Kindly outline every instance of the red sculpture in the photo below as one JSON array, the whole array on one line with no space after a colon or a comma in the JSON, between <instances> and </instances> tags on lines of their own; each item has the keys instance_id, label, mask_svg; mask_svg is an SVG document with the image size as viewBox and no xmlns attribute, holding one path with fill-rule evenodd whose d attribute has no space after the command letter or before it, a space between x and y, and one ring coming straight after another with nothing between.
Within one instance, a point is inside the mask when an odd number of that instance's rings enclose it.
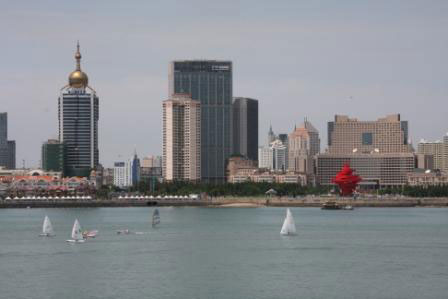
<instances>
[{"instance_id":1,"label":"red sculpture","mask_svg":"<svg viewBox=\"0 0 448 299\"><path fill-rule=\"evenodd\" d=\"M358 176L357 175L353 175L353 171L349 166L348 164L345 164L340 172L332 179L332 183L334 183L338 185L340 189L340 194L343 196L348 196L352 195L358 184L362 179Z\"/></svg>"}]
</instances>

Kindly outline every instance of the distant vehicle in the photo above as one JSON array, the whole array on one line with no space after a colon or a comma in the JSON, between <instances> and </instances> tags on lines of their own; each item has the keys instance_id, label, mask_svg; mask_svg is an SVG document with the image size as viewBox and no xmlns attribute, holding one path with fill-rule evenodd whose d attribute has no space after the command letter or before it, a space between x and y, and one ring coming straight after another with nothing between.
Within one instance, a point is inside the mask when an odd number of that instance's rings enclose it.
<instances>
[{"instance_id":1,"label":"distant vehicle","mask_svg":"<svg viewBox=\"0 0 448 299\"><path fill-rule=\"evenodd\" d=\"M195 200L199 199L199 195L197 194L190 194L189 197L191 200Z\"/></svg>"},{"instance_id":2,"label":"distant vehicle","mask_svg":"<svg viewBox=\"0 0 448 299\"><path fill-rule=\"evenodd\" d=\"M326 210L341 210L339 209L343 208L334 201L327 201L322 205L321 209Z\"/></svg>"}]
</instances>

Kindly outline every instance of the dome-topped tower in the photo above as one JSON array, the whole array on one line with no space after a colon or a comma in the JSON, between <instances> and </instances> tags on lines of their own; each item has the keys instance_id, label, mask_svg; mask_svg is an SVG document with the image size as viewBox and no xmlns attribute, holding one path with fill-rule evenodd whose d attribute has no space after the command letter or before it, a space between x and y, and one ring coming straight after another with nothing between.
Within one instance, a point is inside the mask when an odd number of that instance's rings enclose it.
<instances>
[{"instance_id":1,"label":"dome-topped tower","mask_svg":"<svg viewBox=\"0 0 448 299\"><path fill-rule=\"evenodd\" d=\"M69 74L69 86L75 88L84 88L88 86L88 78L87 74L81 71L80 62L81 58L79 42L77 44L77 51L75 55L76 63L76 70Z\"/></svg>"}]
</instances>

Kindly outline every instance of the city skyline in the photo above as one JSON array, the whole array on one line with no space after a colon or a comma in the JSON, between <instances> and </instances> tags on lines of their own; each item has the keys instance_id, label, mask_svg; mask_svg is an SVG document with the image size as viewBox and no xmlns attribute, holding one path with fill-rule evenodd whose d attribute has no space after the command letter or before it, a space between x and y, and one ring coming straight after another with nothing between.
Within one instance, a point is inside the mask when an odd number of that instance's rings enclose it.
<instances>
[{"instance_id":1,"label":"city skyline","mask_svg":"<svg viewBox=\"0 0 448 299\"><path fill-rule=\"evenodd\" d=\"M218 5L219 12L213 12L214 5L198 1L209 14L204 17L186 4L169 2L157 6L141 4L133 8L113 3L105 9L108 14L98 12L105 7L94 3L89 14L66 3L55 6L50 2L30 3L26 9L10 2L0 14L0 26L10 29L4 34L8 47L0 49L5 70L0 76L3 91L1 112L8 112L9 137L17 142L17 167L22 166L22 160L26 160L26 167L38 166L41 143L58 135L54 125L57 120L57 90L66 82L67 70L72 69L73 44L80 38L83 48L83 64L102 100L99 143L101 163L110 167L120 154L130 156L135 147L142 155L161 154L161 116L160 101L166 98L168 82L167 76L170 60L198 58L233 61L233 96L257 98L260 105L259 139L261 144L271 123L276 132L290 133L305 117L309 118L321 134L322 144L326 144L326 124L336 113L373 121L381 115L399 113L410 122L410 135L415 148L419 139L438 140L448 130L445 118L447 61L443 59L447 46L447 29L444 13L448 7L447 3L436 1L429 5L417 1L362 3L355 5L349 1L341 4L327 4L323 10L319 5L288 2L280 5L264 2L258 6L232 3ZM162 21L174 6L187 12L169 24ZM222 37L204 41L198 37L212 34ZM73 16L86 21L72 23ZM273 12L269 19L264 11ZM165 27L155 26L163 23Z\"/></svg>"}]
</instances>

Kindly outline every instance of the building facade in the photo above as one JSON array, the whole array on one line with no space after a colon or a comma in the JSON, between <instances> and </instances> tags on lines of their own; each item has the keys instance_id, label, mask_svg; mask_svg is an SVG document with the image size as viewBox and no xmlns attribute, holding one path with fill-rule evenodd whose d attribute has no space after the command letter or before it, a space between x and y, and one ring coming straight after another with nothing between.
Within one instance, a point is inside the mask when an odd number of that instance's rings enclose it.
<instances>
[{"instance_id":1,"label":"building facade","mask_svg":"<svg viewBox=\"0 0 448 299\"><path fill-rule=\"evenodd\" d=\"M415 169L415 158L413 153L387 153L383 154L380 153L376 154L319 154L316 163L316 165L319 183L323 185L332 185L331 181L342 168L345 164L349 164L351 168L355 170L357 175L361 176L362 179L361 186L366 186L366 188L380 188L401 186L407 184L407 174Z\"/></svg>"},{"instance_id":2,"label":"building facade","mask_svg":"<svg viewBox=\"0 0 448 299\"><path fill-rule=\"evenodd\" d=\"M190 96L186 94L174 94L172 98L163 102L163 175L165 180L170 181L174 181L178 180L185 181L199 181L201 177L201 106L198 100L192 100Z\"/></svg>"},{"instance_id":3,"label":"building facade","mask_svg":"<svg viewBox=\"0 0 448 299\"><path fill-rule=\"evenodd\" d=\"M438 171L430 171L426 170L428 171L417 171L409 173L408 174L408 185L413 186L422 186L424 187L433 186L448 185L448 174Z\"/></svg>"},{"instance_id":4,"label":"building facade","mask_svg":"<svg viewBox=\"0 0 448 299\"><path fill-rule=\"evenodd\" d=\"M229 182L233 182L235 177L235 176L244 175L249 175L256 171L257 169L257 162L243 156L233 156L229 158L227 166L227 181Z\"/></svg>"},{"instance_id":5,"label":"building facade","mask_svg":"<svg viewBox=\"0 0 448 299\"><path fill-rule=\"evenodd\" d=\"M269 146L261 146L263 147L259 147L258 154L258 167L260 168L269 169L273 169L274 167L273 154L273 149Z\"/></svg>"},{"instance_id":6,"label":"building facade","mask_svg":"<svg viewBox=\"0 0 448 299\"><path fill-rule=\"evenodd\" d=\"M237 97L233 99L233 154L237 154L242 155L253 161L258 161L258 101L254 99L248 98Z\"/></svg>"},{"instance_id":7,"label":"building facade","mask_svg":"<svg viewBox=\"0 0 448 299\"><path fill-rule=\"evenodd\" d=\"M169 85L169 96L178 93L186 93L190 94L192 99L200 102L201 109L201 178L204 182L217 183L221 183L225 182L225 175L226 161L230 155L232 150L232 62L228 61L202 60L197 60L193 61L175 61L170 64Z\"/></svg>"},{"instance_id":8,"label":"building facade","mask_svg":"<svg viewBox=\"0 0 448 299\"><path fill-rule=\"evenodd\" d=\"M8 123L7 112L3 113L0 113L0 165L9 169L16 169L16 146L15 141L8 140Z\"/></svg>"},{"instance_id":9,"label":"building facade","mask_svg":"<svg viewBox=\"0 0 448 299\"><path fill-rule=\"evenodd\" d=\"M64 144L59 142L59 141L54 139L50 139L42 145L41 162L42 160L42 169L45 171L56 171L61 172L64 176Z\"/></svg>"},{"instance_id":10,"label":"building facade","mask_svg":"<svg viewBox=\"0 0 448 299\"><path fill-rule=\"evenodd\" d=\"M304 123L290 134L288 140L288 153L289 157L288 162L288 167L289 171L301 173L312 174L314 173L314 156L320 153L320 142L319 133L315 127L306 119L305 119Z\"/></svg>"},{"instance_id":11,"label":"building facade","mask_svg":"<svg viewBox=\"0 0 448 299\"><path fill-rule=\"evenodd\" d=\"M65 144L65 155L64 159L65 167L65 175L70 176L88 177L90 173L99 163L98 136L99 100L94 89L88 85L88 77L81 69L80 64L81 56L78 43L77 51L75 55L76 62L76 70L71 73L69 77L69 84L61 89L61 93L59 99L58 117L59 121L59 142Z\"/></svg>"}]
</instances>

